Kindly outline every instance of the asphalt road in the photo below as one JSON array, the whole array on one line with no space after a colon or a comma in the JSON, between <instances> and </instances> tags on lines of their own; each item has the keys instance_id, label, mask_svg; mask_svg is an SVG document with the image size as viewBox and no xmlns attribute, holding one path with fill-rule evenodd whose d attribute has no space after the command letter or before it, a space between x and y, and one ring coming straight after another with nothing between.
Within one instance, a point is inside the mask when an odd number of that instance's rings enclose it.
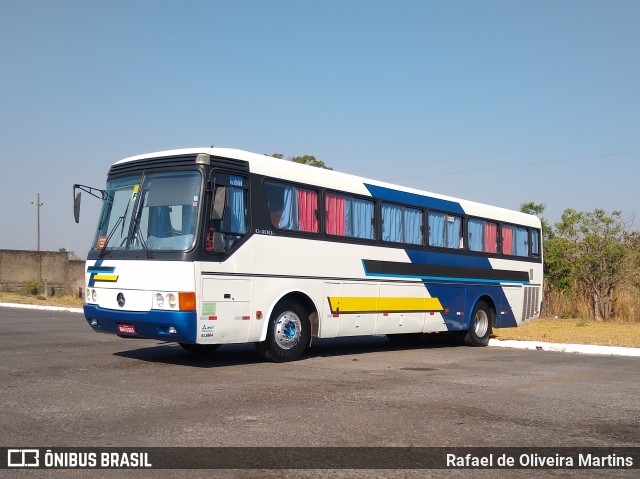
<instances>
[{"instance_id":1,"label":"asphalt road","mask_svg":"<svg viewBox=\"0 0 640 479\"><path fill-rule=\"evenodd\" d=\"M317 446L550 447L640 446L640 361L636 358L597 356L496 348L470 348L435 342L398 346L381 337L315 341L310 351L296 363L274 364L261 361L252 345L224 346L210 358L197 359L176 345L150 340L125 339L94 333L80 314L0 308L1 447L121 446ZM459 470L385 471L236 471L135 471L119 477L265 477L494 477L504 471ZM508 471L510 477L586 477L635 477L637 470L593 471L568 470L522 471ZM114 471L13 471L8 477L117 477Z\"/></svg>"}]
</instances>

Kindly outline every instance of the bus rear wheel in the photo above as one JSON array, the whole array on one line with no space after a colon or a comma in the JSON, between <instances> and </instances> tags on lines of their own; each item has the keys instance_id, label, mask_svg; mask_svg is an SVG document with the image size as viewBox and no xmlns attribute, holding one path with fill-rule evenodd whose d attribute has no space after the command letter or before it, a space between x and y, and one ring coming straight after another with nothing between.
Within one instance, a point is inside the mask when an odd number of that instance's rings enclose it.
<instances>
[{"instance_id":1,"label":"bus rear wheel","mask_svg":"<svg viewBox=\"0 0 640 479\"><path fill-rule=\"evenodd\" d=\"M487 304L483 301L479 301L474 308L471 317L471 322L469 328L464 337L464 344L468 346L487 346L492 332L492 315L491 310Z\"/></svg>"},{"instance_id":2,"label":"bus rear wheel","mask_svg":"<svg viewBox=\"0 0 640 479\"><path fill-rule=\"evenodd\" d=\"M274 362L283 362L295 360L299 357L309 344L310 334L310 324L307 311L297 303L290 301L286 301L276 306L271 316L265 341L256 343L256 347L260 355L265 359Z\"/></svg>"}]
</instances>

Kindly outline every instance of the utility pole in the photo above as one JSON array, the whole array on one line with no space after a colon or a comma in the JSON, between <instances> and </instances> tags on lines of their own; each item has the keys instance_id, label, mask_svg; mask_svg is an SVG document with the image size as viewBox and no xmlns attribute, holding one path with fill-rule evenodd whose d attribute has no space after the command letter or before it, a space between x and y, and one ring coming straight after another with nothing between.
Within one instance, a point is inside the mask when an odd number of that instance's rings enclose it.
<instances>
[{"instance_id":1,"label":"utility pole","mask_svg":"<svg viewBox=\"0 0 640 479\"><path fill-rule=\"evenodd\" d=\"M44 205L40 201L40 197L39 192L37 195L36 202L31 202L31 204L35 206L37 211L37 251L40 251L40 207Z\"/></svg>"}]
</instances>

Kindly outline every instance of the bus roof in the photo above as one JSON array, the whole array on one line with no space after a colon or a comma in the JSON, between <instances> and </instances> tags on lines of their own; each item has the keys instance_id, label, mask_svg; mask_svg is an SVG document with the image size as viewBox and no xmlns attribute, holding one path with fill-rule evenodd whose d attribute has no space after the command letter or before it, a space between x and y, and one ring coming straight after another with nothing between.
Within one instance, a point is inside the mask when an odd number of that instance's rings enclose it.
<instances>
[{"instance_id":1,"label":"bus roof","mask_svg":"<svg viewBox=\"0 0 640 479\"><path fill-rule=\"evenodd\" d=\"M264 155L231 148L188 148L162 151L129 157L116 162L116 165L150 159L174 156L189 156L203 153L215 157L231 158L248 162L250 171L257 174L315 186L368 196L372 196L371 190L404 193L404 198L413 196L433 198L451 204L459 205L460 210L469 215L493 219L537 228L541 227L540 220L536 216L527 214L517 211L439 194L344 173L301 164Z\"/></svg>"}]
</instances>

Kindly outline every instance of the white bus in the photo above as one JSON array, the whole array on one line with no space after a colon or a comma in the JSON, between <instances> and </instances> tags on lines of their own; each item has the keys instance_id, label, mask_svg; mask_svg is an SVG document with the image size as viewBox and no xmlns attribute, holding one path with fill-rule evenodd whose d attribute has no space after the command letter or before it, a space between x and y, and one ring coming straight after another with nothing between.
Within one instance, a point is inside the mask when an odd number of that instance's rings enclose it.
<instances>
[{"instance_id":1,"label":"white bus","mask_svg":"<svg viewBox=\"0 0 640 479\"><path fill-rule=\"evenodd\" d=\"M224 344L254 342L263 358L277 362L296 359L314 339L366 335L386 335L391 339L415 339L426 333L450 332L471 346L486 346L493 328L516 327L540 315L543 276L540 220L531 215L233 149L202 148L167 151L132 157L113 164L104 190L74 184L74 211L78 222L81 190L102 198L102 211L86 265L86 320L96 332L177 342L192 353L209 353Z\"/></svg>"}]
</instances>

